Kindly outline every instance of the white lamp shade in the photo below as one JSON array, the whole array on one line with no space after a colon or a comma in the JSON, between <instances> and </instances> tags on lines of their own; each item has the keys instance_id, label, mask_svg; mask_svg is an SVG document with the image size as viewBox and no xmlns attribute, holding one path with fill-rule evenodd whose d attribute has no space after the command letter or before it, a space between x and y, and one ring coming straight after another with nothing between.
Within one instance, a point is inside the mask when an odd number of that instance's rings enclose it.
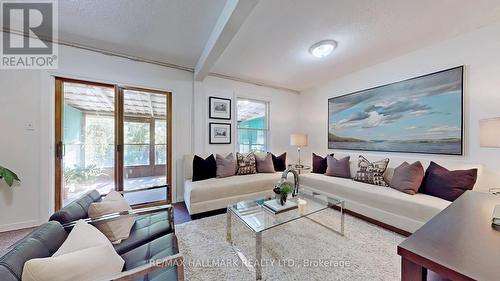
<instances>
[{"instance_id":1,"label":"white lamp shade","mask_svg":"<svg viewBox=\"0 0 500 281\"><path fill-rule=\"evenodd\" d=\"M308 145L308 136L305 134L291 134L290 139L290 145L292 146L296 146L303 147Z\"/></svg>"},{"instance_id":2,"label":"white lamp shade","mask_svg":"<svg viewBox=\"0 0 500 281\"><path fill-rule=\"evenodd\" d=\"M493 147L500 148L500 118L494 118L490 119L486 119L480 120L480 147Z\"/></svg>"}]
</instances>

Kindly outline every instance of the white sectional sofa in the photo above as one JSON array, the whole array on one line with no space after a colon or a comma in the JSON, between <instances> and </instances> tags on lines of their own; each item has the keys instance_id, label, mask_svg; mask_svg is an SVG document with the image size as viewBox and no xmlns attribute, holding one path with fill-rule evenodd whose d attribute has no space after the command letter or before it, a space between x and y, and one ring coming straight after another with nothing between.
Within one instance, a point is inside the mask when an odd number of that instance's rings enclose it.
<instances>
[{"instance_id":1,"label":"white sectional sofa","mask_svg":"<svg viewBox=\"0 0 500 281\"><path fill-rule=\"evenodd\" d=\"M433 217L447 207L451 202L435 197L423 194L409 195L388 187L377 186L354 181L355 180L327 176L320 174L307 173L300 176L301 187L306 187L319 192L329 194L337 198L345 199L346 209L361 215L410 233L414 232ZM471 164L459 161L434 161L437 163L451 170L478 168L478 180L473 190L484 191L488 190L481 184L482 165ZM386 177L391 178L394 168L406 161L411 162L416 161L390 157L389 167L386 172ZM357 170L357 155L351 155L351 175L354 176ZM368 157L369 161L385 158L380 156L375 157ZM431 161L421 161L425 169Z\"/></svg>"},{"instance_id":2,"label":"white sectional sofa","mask_svg":"<svg viewBox=\"0 0 500 281\"><path fill-rule=\"evenodd\" d=\"M305 187L315 191L345 200L345 208L355 213L395 228L403 233L413 233L433 217L447 207L451 202L439 198L424 194L409 195L388 187L377 186L359 182L349 179L326 176L322 174L302 173L300 177L301 188ZM191 215L224 208L230 204L245 200L254 199L265 196L273 195L272 189L281 176L281 172L270 174L257 174L219 178L214 178L202 181L192 182L192 163L193 155L185 155L184 160L184 199L188 210ZM487 192L487 188L481 182L482 166L461 161L434 161L451 170L478 168L478 179L473 190ZM395 168L405 161L412 163L416 159L410 159L390 157L390 161L385 176L390 179ZM351 176L354 176L357 170L357 154L352 154L350 164ZM368 160L373 161L385 158L381 156L367 156ZM431 160L420 160L426 170ZM288 180L293 181L291 173Z\"/></svg>"},{"instance_id":3,"label":"white sectional sofa","mask_svg":"<svg viewBox=\"0 0 500 281\"><path fill-rule=\"evenodd\" d=\"M239 175L223 178L213 178L205 180L193 182L192 177L193 172L192 167L193 155L186 155L184 158L184 199L190 215L197 214L213 210L226 208L230 204L239 202L245 200L255 199L273 195L272 189L281 177L282 172L272 173L260 173L248 175Z\"/></svg>"}]
</instances>

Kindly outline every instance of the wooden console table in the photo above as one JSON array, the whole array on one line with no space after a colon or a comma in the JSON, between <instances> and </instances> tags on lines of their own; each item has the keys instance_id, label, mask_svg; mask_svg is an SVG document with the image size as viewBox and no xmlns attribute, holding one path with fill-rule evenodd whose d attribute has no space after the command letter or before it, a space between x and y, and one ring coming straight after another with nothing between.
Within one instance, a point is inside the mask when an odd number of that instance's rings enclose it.
<instances>
[{"instance_id":1,"label":"wooden console table","mask_svg":"<svg viewBox=\"0 0 500 281\"><path fill-rule=\"evenodd\" d=\"M444 278L455 280L500 280L500 230L496 230L491 224L492 213L495 205L500 204L500 196L471 191L467 191L447 208L437 215L398 246L398 253L402 258L402 281L416 281L427 280L427 270L431 270Z\"/></svg>"}]
</instances>

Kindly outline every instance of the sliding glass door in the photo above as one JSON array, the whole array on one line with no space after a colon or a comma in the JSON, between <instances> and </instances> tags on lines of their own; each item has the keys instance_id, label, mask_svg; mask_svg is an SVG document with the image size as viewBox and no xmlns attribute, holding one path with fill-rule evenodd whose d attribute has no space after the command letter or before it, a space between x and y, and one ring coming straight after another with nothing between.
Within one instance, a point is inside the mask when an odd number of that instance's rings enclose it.
<instances>
[{"instance_id":1,"label":"sliding glass door","mask_svg":"<svg viewBox=\"0 0 500 281\"><path fill-rule=\"evenodd\" d=\"M128 191L125 196L133 204L143 204L160 199L166 201L166 194L161 188L167 186L167 110L167 98L164 94L160 94L141 90L137 90L123 89L124 118L124 160L123 187L125 191Z\"/></svg>"},{"instance_id":2,"label":"sliding glass door","mask_svg":"<svg viewBox=\"0 0 500 281\"><path fill-rule=\"evenodd\" d=\"M66 205L86 192L96 189L103 195L113 189L124 193L125 198L133 205L148 204L169 201L170 191L171 148L170 143L171 121L171 98L170 93L141 89L123 88L113 85L57 78L56 85L56 209Z\"/></svg>"}]
</instances>

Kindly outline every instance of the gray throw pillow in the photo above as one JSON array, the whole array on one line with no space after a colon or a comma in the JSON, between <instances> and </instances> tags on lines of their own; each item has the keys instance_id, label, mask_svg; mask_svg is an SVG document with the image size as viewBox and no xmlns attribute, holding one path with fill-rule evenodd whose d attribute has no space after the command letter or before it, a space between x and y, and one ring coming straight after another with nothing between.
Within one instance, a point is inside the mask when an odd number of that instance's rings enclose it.
<instances>
[{"instance_id":1,"label":"gray throw pillow","mask_svg":"<svg viewBox=\"0 0 500 281\"><path fill-rule=\"evenodd\" d=\"M255 155L252 153L246 154L236 153L237 157L237 167L238 165L237 171L237 175L255 174L257 172L256 169L256 162Z\"/></svg>"},{"instance_id":2,"label":"gray throw pillow","mask_svg":"<svg viewBox=\"0 0 500 281\"><path fill-rule=\"evenodd\" d=\"M257 172L260 173L275 173L274 165L272 160L272 156L271 153L268 153L264 156L255 155L256 159L256 164Z\"/></svg>"},{"instance_id":3,"label":"gray throw pillow","mask_svg":"<svg viewBox=\"0 0 500 281\"><path fill-rule=\"evenodd\" d=\"M384 186L388 186L384 179L384 173L387 168L389 162L388 158L379 161L371 162L361 155L359 155L358 170L354 179L354 180L375 185Z\"/></svg>"},{"instance_id":4,"label":"gray throw pillow","mask_svg":"<svg viewBox=\"0 0 500 281\"><path fill-rule=\"evenodd\" d=\"M345 157L340 159L337 159L330 155L328 155L327 158L327 167L325 175L330 176L346 178L350 178L351 177L350 170L350 156Z\"/></svg>"},{"instance_id":5,"label":"gray throw pillow","mask_svg":"<svg viewBox=\"0 0 500 281\"><path fill-rule=\"evenodd\" d=\"M216 176L217 178L221 178L233 176L236 174L236 161L232 153L231 152L228 156L224 157L218 154L216 156L216 167L217 165Z\"/></svg>"},{"instance_id":6,"label":"gray throw pillow","mask_svg":"<svg viewBox=\"0 0 500 281\"><path fill-rule=\"evenodd\" d=\"M417 193L421 185L425 175L423 165L418 161L410 165L410 164L406 162L403 163L394 170L394 174L390 182L390 187L402 192L413 195Z\"/></svg>"}]
</instances>

